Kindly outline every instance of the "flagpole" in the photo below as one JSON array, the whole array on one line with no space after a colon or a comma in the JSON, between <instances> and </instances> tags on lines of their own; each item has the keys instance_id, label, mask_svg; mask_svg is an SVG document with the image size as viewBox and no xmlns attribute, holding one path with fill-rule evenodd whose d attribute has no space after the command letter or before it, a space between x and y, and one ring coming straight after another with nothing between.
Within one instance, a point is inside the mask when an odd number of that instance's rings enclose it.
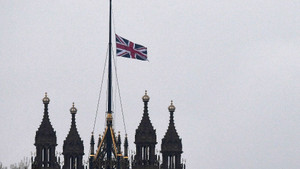
<instances>
[{"instance_id":1,"label":"flagpole","mask_svg":"<svg viewBox=\"0 0 300 169\"><path fill-rule=\"evenodd\" d=\"M111 52L112 46L111 37L112 39L111 30L111 16L112 0L108 0L110 1L109 20L109 61L108 70L109 68L108 77L108 113L112 114L111 106L112 108L111 104L112 98L112 57L111 59L112 55Z\"/></svg>"},{"instance_id":2,"label":"flagpole","mask_svg":"<svg viewBox=\"0 0 300 169\"><path fill-rule=\"evenodd\" d=\"M109 51L108 72L108 103L107 126L108 130L106 140L107 141L106 150L107 158L108 162L107 169L111 169L111 165L112 163L111 159L112 153L111 154L112 148L112 134L110 131L110 130L112 126L112 52L111 54L112 45L111 24L112 5L112 0L109 0Z\"/></svg>"}]
</instances>

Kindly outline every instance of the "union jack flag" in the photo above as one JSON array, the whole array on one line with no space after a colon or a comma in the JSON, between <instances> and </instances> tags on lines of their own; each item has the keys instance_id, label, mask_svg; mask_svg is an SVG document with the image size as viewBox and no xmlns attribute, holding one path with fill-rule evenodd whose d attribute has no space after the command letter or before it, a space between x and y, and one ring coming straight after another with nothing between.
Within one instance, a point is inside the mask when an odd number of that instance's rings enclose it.
<instances>
[{"instance_id":1,"label":"union jack flag","mask_svg":"<svg viewBox=\"0 0 300 169\"><path fill-rule=\"evenodd\" d=\"M135 59L142 60L144 61L147 60L147 48L143 46L132 42L115 34L116 40L116 52L117 56L118 56Z\"/></svg>"}]
</instances>

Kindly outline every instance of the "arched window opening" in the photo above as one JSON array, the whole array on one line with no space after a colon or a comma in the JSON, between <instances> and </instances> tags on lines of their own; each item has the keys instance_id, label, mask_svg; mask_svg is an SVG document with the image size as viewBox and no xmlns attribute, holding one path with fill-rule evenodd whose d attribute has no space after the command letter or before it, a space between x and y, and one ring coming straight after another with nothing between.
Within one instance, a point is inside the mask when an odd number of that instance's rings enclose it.
<instances>
[{"instance_id":1,"label":"arched window opening","mask_svg":"<svg viewBox=\"0 0 300 169\"><path fill-rule=\"evenodd\" d=\"M150 149L148 145L147 150L147 160L149 160L150 153Z\"/></svg>"},{"instance_id":2,"label":"arched window opening","mask_svg":"<svg viewBox=\"0 0 300 169\"><path fill-rule=\"evenodd\" d=\"M142 160L144 160L144 147L142 147Z\"/></svg>"},{"instance_id":3,"label":"arched window opening","mask_svg":"<svg viewBox=\"0 0 300 169\"><path fill-rule=\"evenodd\" d=\"M72 167L73 163L72 160L73 162L72 157L70 157L69 162L70 163L69 166L70 168L68 169L74 169Z\"/></svg>"},{"instance_id":4,"label":"arched window opening","mask_svg":"<svg viewBox=\"0 0 300 169\"><path fill-rule=\"evenodd\" d=\"M172 169L175 169L175 156L172 156Z\"/></svg>"},{"instance_id":5,"label":"arched window opening","mask_svg":"<svg viewBox=\"0 0 300 169\"><path fill-rule=\"evenodd\" d=\"M77 169L77 165L78 161L77 162L77 157L75 157L74 165L74 169Z\"/></svg>"},{"instance_id":6,"label":"arched window opening","mask_svg":"<svg viewBox=\"0 0 300 169\"><path fill-rule=\"evenodd\" d=\"M50 148L48 148L47 155L47 161L50 162Z\"/></svg>"},{"instance_id":7,"label":"arched window opening","mask_svg":"<svg viewBox=\"0 0 300 169\"><path fill-rule=\"evenodd\" d=\"M45 150L46 149L42 148L41 157L42 158L41 161L44 162L45 160Z\"/></svg>"},{"instance_id":8,"label":"arched window opening","mask_svg":"<svg viewBox=\"0 0 300 169\"><path fill-rule=\"evenodd\" d=\"M170 169L170 165L171 167L170 163L171 165L170 160L170 156L168 156L167 163L167 165L168 163L167 168Z\"/></svg>"},{"instance_id":9,"label":"arched window opening","mask_svg":"<svg viewBox=\"0 0 300 169\"><path fill-rule=\"evenodd\" d=\"M50 153L51 155L50 148L48 148L47 153L47 167L50 167L50 158L51 156Z\"/></svg>"}]
</instances>

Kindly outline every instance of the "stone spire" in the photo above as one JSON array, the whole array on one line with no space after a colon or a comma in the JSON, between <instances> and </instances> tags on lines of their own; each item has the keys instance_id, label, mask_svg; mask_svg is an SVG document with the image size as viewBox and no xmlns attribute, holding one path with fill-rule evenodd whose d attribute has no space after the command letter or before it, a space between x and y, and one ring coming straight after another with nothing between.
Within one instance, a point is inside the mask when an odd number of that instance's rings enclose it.
<instances>
[{"instance_id":1,"label":"stone spire","mask_svg":"<svg viewBox=\"0 0 300 169\"><path fill-rule=\"evenodd\" d=\"M137 129L136 130L135 138L136 150L136 154L133 161L132 162L132 168L134 169L145 168L145 167L149 169L155 169L159 167L156 154L155 153L155 145L157 144L156 137L156 132L150 120L148 110L148 103L150 99L151 98L147 95L147 91L145 91L145 95L142 98L142 99L144 103L144 111L142 119Z\"/></svg>"},{"instance_id":2,"label":"stone spire","mask_svg":"<svg viewBox=\"0 0 300 169\"><path fill-rule=\"evenodd\" d=\"M128 152L128 141L127 134L125 134L124 146L124 150L123 163L123 167L121 168L125 169L129 169L129 165Z\"/></svg>"},{"instance_id":3,"label":"stone spire","mask_svg":"<svg viewBox=\"0 0 300 169\"><path fill-rule=\"evenodd\" d=\"M117 143L116 141L117 147L117 155L121 156L121 139L120 132L118 132Z\"/></svg>"},{"instance_id":4,"label":"stone spire","mask_svg":"<svg viewBox=\"0 0 300 169\"><path fill-rule=\"evenodd\" d=\"M55 132L53 127L52 126L49 118L48 105L50 103L50 99L48 97L46 92L45 96L42 100L44 105L44 109L43 118L41 124L38 129L36 133L35 140L36 152L36 156L32 165L33 169L37 168L39 169L43 168L56 169L60 168L60 167L56 160L55 151L57 144L56 132Z\"/></svg>"},{"instance_id":5,"label":"stone spire","mask_svg":"<svg viewBox=\"0 0 300 169\"><path fill-rule=\"evenodd\" d=\"M90 146L90 154L93 155L94 155L94 146L95 142L94 139L94 135L93 131L91 135Z\"/></svg>"},{"instance_id":6,"label":"stone spire","mask_svg":"<svg viewBox=\"0 0 300 169\"><path fill-rule=\"evenodd\" d=\"M181 162L182 146L182 142L176 130L174 122L174 116L175 106L173 105L173 101L171 101L171 105L168 108L170 115L169 125L166 133L163 139L162 138L161 151L163 158L162 169L181 169L183 168L183 164L182 166Z\"/></svg>"},{"instance_id":7,"label":"stone spire","mask_svg":"<svg viewBox=\"0 0 300 169\"><path fill-rule=\"evenodd\" d=\"M93 169L93 165L94 155L95 157L94 152L94 147L95 143L94 139L94 135L93 131L91 135L90 146L90 151L89 164L89 168L92 169ZM102 139L100 137L99 135L99 139ZM100 143L101 142L97 143L100 144Z\"/></svg>"},{"instance_id":8,"label":"stone spire","mask_svg":"<svg viewBox=\"0 0 300 169\"><path fill-rule=\"evenodd\" d=\"M127 158L128 158L128 141L127 134L125 135L124 148L124 157Z\"/></svg>"},{"instance_id":9,"label":"stone spire","mask_svg":"<svg viewBox=\"0 0 300 169\"><path fill-rule=\"evenodd\" d=\"M77 132L76 121L75 116L77 112L77 110L73 103L72 107L70 108L70 112L72 116L71 127L69 132L64 142L63 149L64 160L64 164L63 169L75 168L80 169L84 169L84 167L82 164L82 158L84 154L84 149L83 142L80 137L78 131Z\"/></svg>"},{"instance_id":10,"label":"stone spire","mask_svg":"<svg viewBox=\"0 0 300 169\"><path fill-rule=\"evenodd\" d=\"M71 109L70 107L70 112L72 117L71 118L71 125L70 130L66 138L65 143L72 142L76 141L77 142L81 144L82 141L78 132L77 129L75 115L76 117L77 110L73 102Z\"/></svg>"},{"instance_id":11,"label":"stone spire","mask_svg":"<svg viewBox=\"0 0 300 169\"><path fill-rule=\"evenodd\" d=\"M48 109L48 105L50 102L50 100L47 95L47 93L46 91L45 96L42 100L44 105L44 113L42 121L40 126L39 127L37 132L36 133L36 139L35 137L36 143L39 143L40 141L44 142L46 141L56 144L56 131L55 133L54 129L51 124L49 117ZM46 138L48 139L44 141L44 138Z\"/></svg>"},{"instance_id":12,"label":"stone spire","mask_svg":"<svg viewBox=\"0 0 300 169\"><path fill-rule=\"evenodd\" d=\"M150 99L151 98L147 95L147 91L145 91L145 95L142 98L142 99L144 103L144 111L142 119L137 129L136 128L135 143L149 143L149 142L157 144L156 143L156 132L150 120L148 110L148 103Z\"/></svg>"},{"instance_id":13,"label":"stone spire","mask_svg":"<svg viewBox=\"0 0 300 169\"><path fill-rule=\"evenodd\" d=\"M178 145L181 145L181 139L180 139L176 129L175 127L174 120L174 112L176 108L175 107L173 104L173 101L171 101L171 105L168 107L169 113L170 111L170 116L169 125L166 133L164 137L163 141L167 143L174 141L178 142ZM180 146L178 150L181 151L182 151L182 147Z\"/></svg>"}]
</instances>

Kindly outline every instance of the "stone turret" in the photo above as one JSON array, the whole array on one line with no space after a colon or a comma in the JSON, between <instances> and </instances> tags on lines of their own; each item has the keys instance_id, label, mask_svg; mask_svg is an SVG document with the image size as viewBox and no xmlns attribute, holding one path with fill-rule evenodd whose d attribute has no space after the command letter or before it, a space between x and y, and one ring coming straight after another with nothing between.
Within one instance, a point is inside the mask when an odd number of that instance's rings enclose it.
<instances>
[{"instance_id":1,"label":"stone turret","mask_svg":"<svg viewBox=\"0 0 300 169\"><path fill-rule=\"evenodd\" d=\"M36 152L36 156L32 164L32 169L57 169L61 168L57 161L57 157L55 155L55 149L57 145L57 142L56 133L53 128L50 121L49 117L48 106L50 102L50 100L45 92L45 96L42 100L44 105L44 113L42 121L36 133L35 140Z\"/></svg>"},{"instance_id":2,"label":"stone turret","mask_svg":"<svg viewBox=\"0 0 300 169\"><path fill-rule=\"evenodd\" d=\"M166 133L163 139L162 138L161 151L163 159L162 166L161 164L161 169L183 169L183 166L181 162L181 154L183 153L182 148L182 142L176 130L174 122L174 116L175 106L174 106L172 101L171 100L171 104L168 108L170 113L170 119L168 128Z\"/></svg>"},{"instance_id":3,"label":"stone turret","mask_svg":"<svg viewBox=\"0 0 300 169\"><path fill-rule=\"evenodd\" d=\"M135 169L158 169L159 165L158 164L157 157L155 153L155 145L157 144L156 137L156 132L150 120L148 110L148 103L150 99L151 98L147 95L147 91L146 90L144 97L143 95L142 99L144 103L144 111L142 119L137 129L136 130L135 138L136 150L136 154L133 161L132 162L132 168Z\"/></svg>"},{"instance_id":4,"label":"stone turret","mask_svg":"<svg viewBox=\"0 0 300 169\"><path fill-rule=\"evenodd\" d=\"M74 102L73 105L70 110L72 117L71 123L71 127L69 132L64 142L63 148L64 162L63 169L68 169L73 168L80 169L84 169L84 167L82 163L82 158L84 154L84 148L83 143L77 130L75 116L77 112L77 110L74 105Z\"/></svg>"}]
</instances>

